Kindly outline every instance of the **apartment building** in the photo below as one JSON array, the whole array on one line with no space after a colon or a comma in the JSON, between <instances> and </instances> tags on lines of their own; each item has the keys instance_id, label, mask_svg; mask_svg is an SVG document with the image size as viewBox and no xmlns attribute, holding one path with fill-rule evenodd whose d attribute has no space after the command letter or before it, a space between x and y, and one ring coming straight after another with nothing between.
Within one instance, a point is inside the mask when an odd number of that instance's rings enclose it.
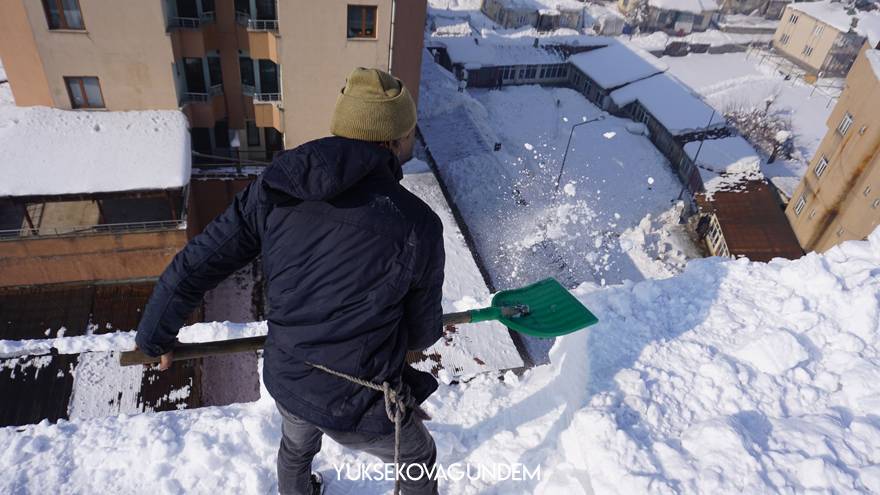
<instances>
[{"instance_id":1,"label":"apartment building","mask_svg":"<svg viewBox=\"0 0 880 495\"><path fill-rule=\"evenodd\" d=\"M234 156L260 161L270 158L274 152L327 134L332 108L347 75L356 65L387 69L402 79L417 98L426 0L364 0L152 0L6 0L0 4L0 53L18 106L42 105L65 109L145 110L150 109L182 109L190 121L193 150L205 155Z\"/></svg>"},{"instance_id":2,"label":"apartment building","mask_svg":"<svg viewBox=\"0 0 880 495\"><path fill-rule=\"evenodd\" d=\"M864 44L869 43L873 49L880 40L880 15L873 13L860 13L839 2L822 1L792 3L787 6L774 36L773 47L787 58L813 75L828 76L842 76L846 74Z\"/></svg>"},{"instance_id":3,"label":"apartment building","mask_svg":"<svg viewBox=\"0 0 880 495\"><path fill-rule=\"evenodd\" d=\"M715 0L617 0L617 6L619 11L627 17L634 26L645 32L662 31L672 35L679 36L707 30L718 14L719 7Z\"/></svg>"},{"instance_id":4,"label":"apartment building","mask_svg":"<svg viewBox=\"0 0 880 495\"><path fill-rule=\"evenodd\" d=\"M822 252L845 240L864 239L880 224L880 116L880 50L866 49L859 54L846 80L846 87L827 122L828 131L786 210L786 214L802 247L806 250Z\"/></svg>"}]
</instances>

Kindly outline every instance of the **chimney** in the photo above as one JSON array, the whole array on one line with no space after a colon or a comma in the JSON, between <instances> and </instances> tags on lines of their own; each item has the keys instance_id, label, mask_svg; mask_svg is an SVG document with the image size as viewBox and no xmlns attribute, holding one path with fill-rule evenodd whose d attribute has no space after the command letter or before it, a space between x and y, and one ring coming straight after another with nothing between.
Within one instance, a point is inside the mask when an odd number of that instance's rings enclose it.
<instances>
[{"instance_id":1,"label":"chimney","mask_svg":"<svg viewBox=\"0 0 880 495\"><path fill-rule=\"evenodd\" d=\"M859 17L853 16L851 19L851 29L856 29L858 25L859 21Z\"/></svg>"}]
</instances>

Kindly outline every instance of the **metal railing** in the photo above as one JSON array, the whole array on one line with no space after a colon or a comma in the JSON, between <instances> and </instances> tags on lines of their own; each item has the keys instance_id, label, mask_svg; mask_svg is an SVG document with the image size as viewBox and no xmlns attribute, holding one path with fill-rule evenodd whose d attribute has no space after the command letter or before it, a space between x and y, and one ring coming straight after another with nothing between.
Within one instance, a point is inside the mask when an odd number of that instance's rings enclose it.
<instances>
[{"instance_id":1,"label":"metal railing","mask_svg":"<svg viewBox=\"0 0 880 495\"><path fill-rule=\"evenodd\" d=\"M168 18L168 28L175 28L196 29L205 24L209 24L215 22L215 13L212 11L203 13L200 17L181 17L173 16Z\"/></svg>"},{"instance_id":2,"label":"metal railing","mask_svg":"<svg viewBox=\"0 0 880 495\"><path fill-rule=\"evenodd\" d=\"M222 84L218 84L209 87L208 91L204 93L198 92L184 92L181 96L180 104L182 105L188 103L205 103L209 101L211 97L218 96L223 94L223 88Z\"/></svg>"},{"instance_id":3,"label":"metal railing","mask_svg":"<svg viewBox=\"0 0 880 495\"><path fill-rule=\"evenodd\" d=\"M249 19L247 24L248 30L259 31L265 31L278 32L279 25L277 19L269 20Z\"/></svg>"},{"instance_id":4,"label":"metal railing","mask_svg":"<svg viewBox=\"0 0 880 495\"><path fill-rule=\"evenodd\" d=\"M253 96L255 102L264 103L279 103L282 101L282 97L281 93L255 93Z\"/></svg>"},{"instance_id":5,"label":"metal railing","mask_svg":"<svg viewBox=\"0 0 880 495\"><path fill-rule=\"evenodd\" d=\"M243 26L248 26L250 19L250 13L239 11L235 11L235 17L236 23Z\"/></svg>"},{"instance_id":6,"label":"metal railing","mask_svg":"<svg viewBox=\"0 0 880 495\"><path fill-rule=\"evenodd\" d=\"M246 96L252 96L256 93L256 89L255 86L244 84L242 84L242 93Z\"/></svg>"},{"instance_id":7,"label":"metal railing","mask_svg":"<svg viewBox=\"0 0 880 495\"><path fill-rule=\"evenodd\" d=\"M69 226L33 228L25 227L18 229L0 230L0 241L16 240L28 237L48 237L128 233L147 232L182 229L186 227L186 220L171 220L136 222L113 224L102 224L86 226Z\"/></svg>"}]
</instances>

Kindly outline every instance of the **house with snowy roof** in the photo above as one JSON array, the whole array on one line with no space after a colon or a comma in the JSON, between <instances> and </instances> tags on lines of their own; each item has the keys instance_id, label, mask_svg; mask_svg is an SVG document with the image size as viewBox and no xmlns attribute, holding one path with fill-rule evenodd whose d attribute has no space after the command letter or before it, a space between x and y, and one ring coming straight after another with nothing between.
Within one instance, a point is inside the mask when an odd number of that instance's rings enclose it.
<instances>
[{"instance_id":1,"label":"house with snowy roof","mask_svg":"<svg viewBox=\"0 0 880 495\"><path fill-rule=\"evenodd\" d=\"M481 11L488 17L505 28L512 29L528 26L534 27L540 31L548 31L561 28L578 29L583 28L585 2L578 0L482 0Z\"/></svg>"},{"instance_id":2,"label":"house with snowy roof","mask_svg":"<svg viewBox=\"0 0 880 495\"><path fill-rule=\"evenodd\" d=\"M674 35L685 35L695 31L705 31L718 14L719 7L715 0L618 0L618 9L637 27L647 32L661 31Z\"/></svg>"},{"instance_id":3,"label":"house with snowy roof","mask_svg":"<svg viewBox=\"0 0 880 495\"><path fill-rule=\"evenodd\" d=\"M867 44L872 48L876 48L880 42L880 14L873 12L860 12L840 2L822 1L792 3L786 7L773 39L773 46L777 51L812 75L821 76L841 76L847 73L860 50Z\"/></svg>"},{"instance_id":4,"label":"house with snowy roof","mask_svg":"<svg viewBox=\"0 0 880 495\"><path fill-rule=\"evenodd\" d=\"M609 110L612 104L610 96L613 91L629 83L647 78L665 71L668 67L657 58L638 48L615 40L604 47L572 55L569 59L570 66L569 81L571 87L582 94L593 103L604 110Z\"/></svg>"},{"instance_id":5,"label":"house with snowy roof","mask_svg":"<svg viewBox=\"0 0 880 495\"><path fill-rule=\"evenodd\" d=\"M188 187L191 173L190 139L186 117L181 111L86 112L62 110L45 107L20 107L5 105L0 107L0 198L0 287L156 278L187 240L186 224Z\"/></svg>"}]
</instances>

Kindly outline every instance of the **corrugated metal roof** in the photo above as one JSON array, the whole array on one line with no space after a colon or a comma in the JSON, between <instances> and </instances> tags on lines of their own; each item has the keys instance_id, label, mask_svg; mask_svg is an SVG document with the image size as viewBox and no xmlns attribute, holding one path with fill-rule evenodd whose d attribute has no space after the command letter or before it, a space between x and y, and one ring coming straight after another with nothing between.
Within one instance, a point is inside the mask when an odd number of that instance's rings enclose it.
<instances>
[{"instance_id":1,"label":"corrugated metal roof","mask_svg":"<svg viewBox=\"0 0 880 495\"><path fill-rule=\"evenodd\" d=\"M767 261L778 257L790 259L800 258L804 253L774 193L767 181L748 181L742 191L716 191L710 201L703 195L699 195L697 200L701 210L705 212L715 212L731 254L738 256L744 256L754 261Z\"/></svg>"}]
</instances>

